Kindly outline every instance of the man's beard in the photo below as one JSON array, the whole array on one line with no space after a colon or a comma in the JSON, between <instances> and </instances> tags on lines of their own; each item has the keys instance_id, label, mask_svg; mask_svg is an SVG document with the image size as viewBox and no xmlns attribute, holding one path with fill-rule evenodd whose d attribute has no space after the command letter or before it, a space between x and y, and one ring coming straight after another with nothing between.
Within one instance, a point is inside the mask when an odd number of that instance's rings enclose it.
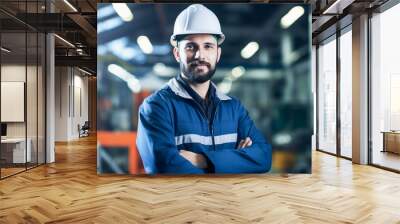
<instances>
[{"instance_id":1,"label":"man's beard","mask_svg":"<svg viewBox=\"0 0 400 224\"><path fill-rule=\"evenodd\" d=\"M187 66L186 66L182 63L180 63L181 72L182 72L185 77L182 77L186 80L191 83L196 84L200 84L205 82L211 79L213 76L215 72L216 68L216 62L214 67L212 67L209 63L202 61L195 60L187 64ZM206 66L209 72L205 73L201 72L201 73L196 71L197 64L198 65Z\"/></svg>"}]
</instances>

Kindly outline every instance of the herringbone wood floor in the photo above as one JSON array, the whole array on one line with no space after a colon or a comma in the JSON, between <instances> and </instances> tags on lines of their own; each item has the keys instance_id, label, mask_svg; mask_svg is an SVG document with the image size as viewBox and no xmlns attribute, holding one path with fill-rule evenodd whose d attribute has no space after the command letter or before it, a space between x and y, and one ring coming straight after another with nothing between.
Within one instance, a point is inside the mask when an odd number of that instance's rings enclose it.
<instances>
[{"instance_id":1,"label":"herringbone wood floor","mask_svg":"<svg viewBox=\"0 0 400 224\"><path fill-rule=\"evenodd\" d=\"M178 223L374 223L400 223L400 175L368 166L351 165L351 162L318 152L313 152L313 175L291 175L287 177L276 175L269 175L198 177L140 177L118 176L97 176L96 171L96 138L91 137L66 144L58 144L56 148L57 163L40 167L7 179L0 181L0 223Z\"/></svg>"}]
</instances>

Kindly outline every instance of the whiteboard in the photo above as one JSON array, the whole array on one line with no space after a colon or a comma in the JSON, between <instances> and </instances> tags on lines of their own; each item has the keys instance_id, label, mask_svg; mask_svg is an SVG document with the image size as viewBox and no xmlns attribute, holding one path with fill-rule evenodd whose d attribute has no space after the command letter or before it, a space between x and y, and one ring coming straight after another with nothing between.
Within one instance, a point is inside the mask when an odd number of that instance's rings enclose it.
<instances>
[{"instance_id":1,"label":"whiteboard","mask_svg":"<svg viewBox=\"0 0 400 224\"><path fill-rule=\"evenodd\" d=\"M24 122L24 98L25 94L24 87L24 82L1 82L1 122Z\"/></svg>"}]
</instances>

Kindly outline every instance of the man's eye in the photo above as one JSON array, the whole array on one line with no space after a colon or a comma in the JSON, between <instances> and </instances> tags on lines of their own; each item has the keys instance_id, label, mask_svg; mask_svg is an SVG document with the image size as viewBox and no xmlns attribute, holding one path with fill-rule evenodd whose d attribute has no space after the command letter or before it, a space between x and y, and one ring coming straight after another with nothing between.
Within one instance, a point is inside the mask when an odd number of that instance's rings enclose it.
<instances>
[{"instance_id":1,"label":"man's eye","mask_svg":"<svg viewBox=\"0 0 400 224\"><path fill-rule=\"evenodd\" d=\"M206 45L205 48L208 49L212 49L214 47L211 45Z\"/></svg>"},{"instance_id":2,"label":"man's eye","mask_svg":"<svg viewBox=\"0 0 400 224\"><path fill-rule=\"evenodd\" d=\"M194 46L192 45L187 45L185 48L188 50L193 50L194 48Z\"/></svg>"}]
</instances>

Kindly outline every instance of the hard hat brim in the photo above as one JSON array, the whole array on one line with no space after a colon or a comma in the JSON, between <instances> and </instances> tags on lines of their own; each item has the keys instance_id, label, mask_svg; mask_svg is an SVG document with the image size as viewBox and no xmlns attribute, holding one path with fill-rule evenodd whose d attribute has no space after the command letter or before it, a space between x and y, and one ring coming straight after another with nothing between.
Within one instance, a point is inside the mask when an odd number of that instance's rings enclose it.
<instances>
[{"instance_id":1,"label":"hard hat brim","mask_svg":"<svg viewBox=\"0 0 400 224\"><path fill-rule=\"evenodd\" d=\"M188 33L181 33L178 35L172 35L170 39L170 42L172 46L177 47L177 45L178 37L183 36L199 34L206 34L218 36L217 42L219 46L220 45L224 42L225 38L225 35L223 33L219 33L199 32L194 33L190 32L186 32Z\"/></svg>"}]
</instances>

